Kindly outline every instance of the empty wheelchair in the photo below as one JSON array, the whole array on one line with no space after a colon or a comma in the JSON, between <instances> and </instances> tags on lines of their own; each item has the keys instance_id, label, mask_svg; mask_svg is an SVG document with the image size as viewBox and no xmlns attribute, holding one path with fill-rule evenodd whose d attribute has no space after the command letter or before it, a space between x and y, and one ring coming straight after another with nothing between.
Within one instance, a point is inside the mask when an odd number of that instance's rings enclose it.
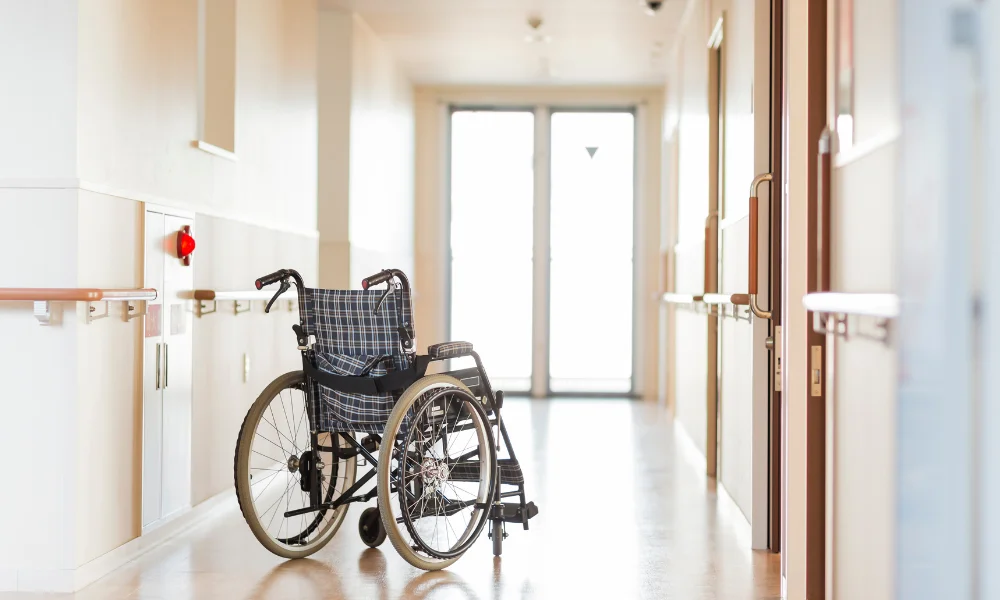
<instances>
[{"instance_id":1,"label":"empty wheelchair","mask_svg":"<svg viewBox=\"0 0 1000 600\"><path fill-rule=\"evenodd\" d=\"M519 523L526 529L537 508L525 498L524 479L501 417L503 393L492 389L480 359L468 342L451 342L430 346L427 355L417 355L408 280L400 270L385 270L362 281L363 290L327 290L306 288L296 270L282 270L256 280L257 289L277 282L281 285L265 310L295 283L299 298L300 324L293 326L302 359L302 370L284 374L269 384L250 408L241 428L235 452L234 477L240 508L255 537L270 551L285 558L301 558L315 553L330 541L343 523L350 503L378 501L360 514L358 531L365 544L375 548L387 538L409 564L425 570L443 569L458 559L487 529L496 556L500 556L507 523ZM424 376L430 362L465 357L474 359L475 367ZM371 468L359 476L361 462ZM385 282L386 290L370 289ZM375 487L362 491L374 479Z\"/></svg>"}]
</instances>

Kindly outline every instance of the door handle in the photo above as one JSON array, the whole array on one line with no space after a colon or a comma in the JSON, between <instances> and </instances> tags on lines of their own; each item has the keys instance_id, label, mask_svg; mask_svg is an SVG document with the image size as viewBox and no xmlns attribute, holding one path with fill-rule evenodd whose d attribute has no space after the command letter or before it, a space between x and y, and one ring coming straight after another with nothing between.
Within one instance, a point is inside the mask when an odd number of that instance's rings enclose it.
<instances>
[{"instance_id":1,"label":"door handle","mask_svg":"<svg viewBox=\"0 0 1000 600\"><path fill-rule=\"evenodd\" d=\"M826 239L826 233L829 229L826 216L831 193L831 130L827 127L822 132L818 143L817 212L816 283L816 291L828 291L830 284L826 264L827 260L825 249L831 240Z\"/></svg>"},{"instance_id":2,"label":"door handle","mask_svg":"<svg viewBox=\"0 0 1000 600\"><path fill-rule=\"evenodd\" d=\"M715 230L714 226L719 216L718 211L711 211L705 219L704 234L704 278L703 293L716 293L718 290L717 269L713 269L712 261L718 262L717 250L718 244L717 240L714 234ZM716 315L714 306L709 306L709 316ZM711 276L715 271L716 277Z\"/></svg>"},{"instance_id":3,"label":"door handle","mask_svg":"<svg viewBox=\"0 0 1000 600\"><path fill-rule=\"evenodd\" d=\"M160 389L161 385L161 344L158 343L156 344L155 359L156 366L155 371L155 389Z\"/></svg>"},{"instance_id":4,"label":"door handle","mask_svg":"<svg viewBox=\"0 0 1000 600\"><path fill-rule=\"evenodd\" d=\"M169 349L168 344L164 343L163 346L164 366L163 385L164 390L168 387L169 375Z\"/></svg>"},{"instance_id":5,"label":"door handle","mask_svg":"<svg viewBox=\"0 0 1000 600\"><path fill-rule=\"evenodd\" d=\"M772 173L763 173L755 177L751 183L749 203L749 247L748 290L750 298L750 307L753 314L759 318L771 319L772 315L771 311L765 311L757 305L758 281L758 203L757 190L762 183L772 181Z\"/></svg>"}]
</instances>

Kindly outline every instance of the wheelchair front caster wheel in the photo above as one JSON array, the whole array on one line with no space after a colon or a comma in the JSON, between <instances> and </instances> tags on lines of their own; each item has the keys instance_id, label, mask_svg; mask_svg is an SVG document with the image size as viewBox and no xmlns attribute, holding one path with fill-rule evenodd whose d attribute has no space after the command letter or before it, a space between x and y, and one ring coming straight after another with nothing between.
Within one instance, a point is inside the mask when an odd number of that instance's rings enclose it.
<instances>
[{"instance_id":1,"label":"wheelchair front caster wheel","mask_svg":"<svg viewBox=\"0 0 1000 600\"><path fill-rule=\"evenodd\" d=\"M503 537L506 535L503 530L503 522L495 519L492 524L492 533L491 535L493 547L493 555L496 557L500 557L502 553L502 545Z\"/></svg>"},{"instance_id":2,"label":"wheelchair front caster wheel","mask_svg":"<svg viewBox=\"0 0 1000 600\"><path fill-rule=\"evenodd\" d=\"M375 548L382 544L387 537L387 533L382 522L378 507L369 507L362 512L359 521L359 533L362 540L368 547Z\"/></svg>"}]
</instances>

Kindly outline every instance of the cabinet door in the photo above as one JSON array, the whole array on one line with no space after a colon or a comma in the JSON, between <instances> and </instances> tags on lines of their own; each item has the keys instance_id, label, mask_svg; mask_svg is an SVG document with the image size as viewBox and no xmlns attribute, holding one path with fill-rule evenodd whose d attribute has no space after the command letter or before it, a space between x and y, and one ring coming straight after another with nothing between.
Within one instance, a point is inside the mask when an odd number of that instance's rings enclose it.
<instances>
[{"instance_id":1,"label":"cabinet door","mask_svg":"<svg viewBox=\"0 0 1000 600\"><path fill-rule=\"evenodd\" d=\"M142 525L146 526L158 520L161 516L162 438L163 415L162 410L162 357L163 301L164 237L165 233L164 214L146 211L145 215L144 254L145 266L144 285L161 291L156 300L147 303L147 315L144 320L143 357L143 394L142 417L143 421L142 464Z\"/></svg>"},{"instance_id":2,"label":"cabinet door","mask_svg":"<svg viewBox=\"0 0 1000 600\"><path fill-rule=\"evenodd\" d=\"M176 237L182 227L194 225L191 220L167 214L165 218L165 237L163 280L164 345L163 424L163 462L161 515L165 517L190 505L191 495L192 342L193 317L187 300L180 298L180 292L193 289L193 270L191 266L185 266L176 254Z\"/></svg>"}]
</instances>

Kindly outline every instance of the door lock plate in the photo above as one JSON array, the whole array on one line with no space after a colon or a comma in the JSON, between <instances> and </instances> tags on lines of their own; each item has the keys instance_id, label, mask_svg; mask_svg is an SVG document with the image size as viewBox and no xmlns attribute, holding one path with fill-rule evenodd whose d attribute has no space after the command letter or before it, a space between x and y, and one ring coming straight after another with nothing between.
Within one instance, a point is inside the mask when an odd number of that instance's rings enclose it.
<instances>
[{"instance_id":1,"label":"door lock plate","mask_svg":"<svg viewBox=\"0 0 1000 600\"><path fill-rule=\"evenodd\" d=\"M823 394L823 357L822 346L815 345L811 347L810 384L812 397L821 397Z\"/></svg>"},{"instance_id":2,"label":"door lock plate","mask_svg":"<svg viewBox=\"0 0 1000 600\"><path fill-rule=\"evenodd\" d=\"M782 326L775 326L773 339L774 355L774 389L777 393L782 391Z\"/></svg>"}]
</instances>

